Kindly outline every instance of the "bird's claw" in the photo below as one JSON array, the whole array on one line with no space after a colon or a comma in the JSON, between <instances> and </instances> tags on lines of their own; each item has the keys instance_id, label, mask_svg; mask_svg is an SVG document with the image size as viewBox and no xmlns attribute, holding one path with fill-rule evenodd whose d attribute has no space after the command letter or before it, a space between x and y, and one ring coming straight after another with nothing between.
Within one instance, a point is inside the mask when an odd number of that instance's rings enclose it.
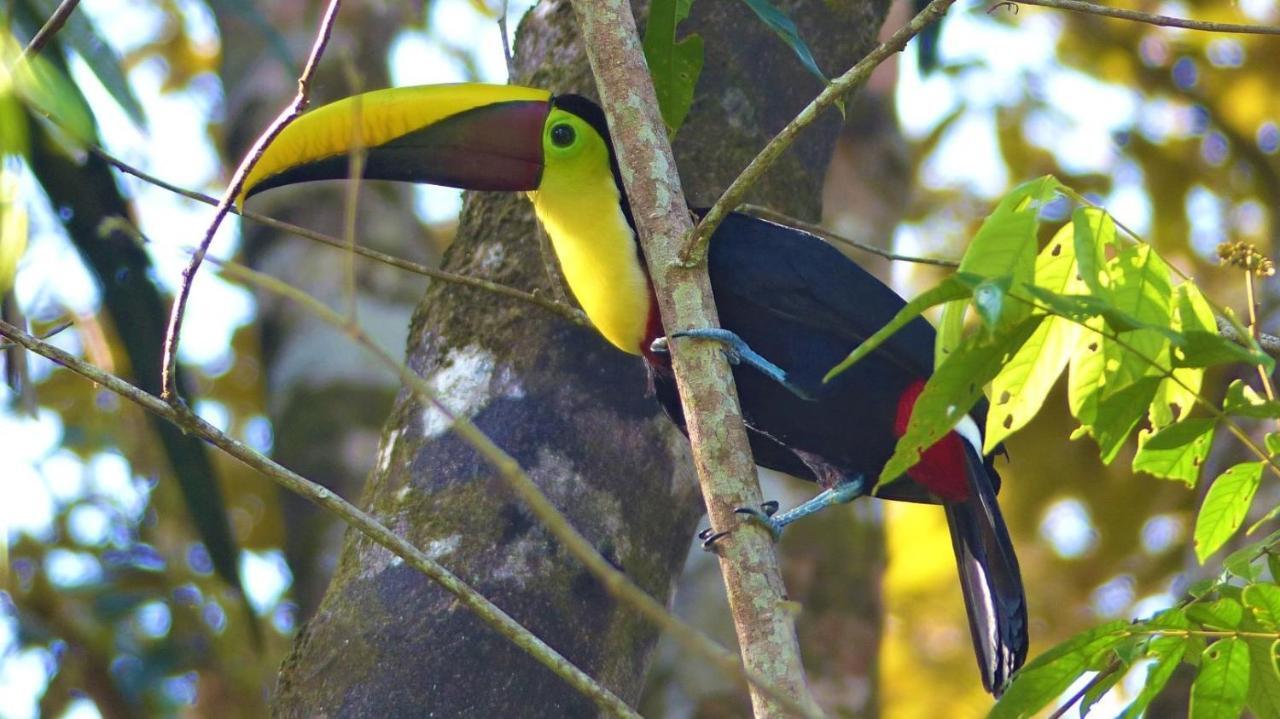
<instances>
[{"instance_id":1,"label":"bird's claw","mask_svg":"<svg viewBox=\"0 0 1280 719\"><path fill-rule=\"evenodd\" d=\"M762 503L759 507L741 507L735 508L734 512L741 515L767 529L776 543L782 535L783 526L771 519L779 510L779 505L777 501L770 500ZM703 529L697 536L702 542L702 549L713 552L715 545L720 539L734 531L738 527L734 527L729 530L717 532L712 528Z\"/></svg>"}]
</instances>

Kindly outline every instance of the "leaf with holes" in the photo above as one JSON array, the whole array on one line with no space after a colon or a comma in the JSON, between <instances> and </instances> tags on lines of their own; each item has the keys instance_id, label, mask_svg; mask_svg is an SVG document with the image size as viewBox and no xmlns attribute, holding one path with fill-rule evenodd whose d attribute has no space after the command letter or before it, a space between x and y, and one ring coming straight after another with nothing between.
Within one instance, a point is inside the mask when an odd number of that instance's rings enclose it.
<instances>
[{"instance_id":1,"label":"leaf with holes","mask_svg":"<svg viewBox=\"0 0 1280 719\"><path fill-rule=\"evenodd\" d=\"M1157 477L1182 481L1191 487L1195 486L1201 469L1210 449L1217 424L1216 418L1194 418L1183 420L1167 426L1143 440L1133 460L1132 467L1135 472L1145 472Z\"/></svg>"},{"instance_id":2,"label":"leaf with holes","mask_svg":"<svg viewBox=\"0 0 1280 719\"><path fill-rule=\"evenodd\" d=\"M1171 371L1171 376L1163 379L1150 408L1149 419L1153 428L1157 430L1179 419L1185 418L1197 401L1204 376L1203 368L1174 367ZM1216 332L1216 320L1211 306L1197 287L1188 281L1179 286L1173 325L1174 330Z\"/></svg>"},{"instance_id":3,"label":"leaf with holes","mask_svg":"<svg viewBox=\"0 0 1280 719\"><path fill-rule=\"evenodd\" d=\"M1006 360L1022 346L1044 318L1034 315L1010 330L991 336L966 338L928 380L916 401L906 430L896 445L894 453L884 467L877 484L894 480L916 464L924 451L953 429L957 423L983 395L983 388L995 375Z\"/></svg>"},{"instance_id":4,"label":"leaf with holes","mask_svg":"<svg viewBox=\"0 0 1280 719\"><path fill-rule=\"evenodd\" d=\"M1194 535L1196 555L1201 564L1224 544L1237 530L1243 522L1260 482L1264 462L1246 462L1231 467L1214 481L1206 495L1197 517Z\"/></svg>"},{"instance_id":5,"label":"leaf with holes","mask_svg":"<svg viewBox=\"0 0 1280 719\"><path fill-rule=\"evenodd\" d=\"M1250 671L1250 658L1248 649L1243 640L1233 637L1217 640L1202 652L1199 672L1192 686L1189 719L1237 719L1243 710L1249 689Z\"/></svg>"},{"instance_id":6,"label":"leaf with holes","mask_svg":"<svg viewBox=\"0 0 1280 719\"><path fill-rule=\"evenodd\" d=\"M1083 207L1075 210L1072 217L1073 236L1081 280L1089 289L1091 294L1098 297L1106 297L1108 293L1109 277L1104 271L1107 247L1117 246L1116 229L1114 221L1108 213L1098 208Z\"/></svg>"},{"instance_id":7,"label":"leaf with holes","mask_svg":"<svg viewBox=\"0 0 1280 719\"><path fill-rule=\"evenodd\" d=\"M1026 425L1038 412L1057 379L1065 369L1078 342L1082 329L1081 325L1068 319L1055 316L1045 319L992 382L992 402L987 416L984 452L990 452L1006 438ZM1071 229L1069 225L1059 230L1036 259L1035 274L1036 286L1058 293L1073 293L1084 289L1083 283L1078 280L1074 245L1071 241Z\"/></svg>"},{"instance_id":8,"label":"leaf with holes","mask_svg":"<svg viewBox=\"0 0 1280 719\"><path fill-rule=\"evenodd\" d=\"M1264 399L1252 387L1237 379L1230 384L1225 394L1222 406L1223 411L1236 416L1258 418L1280 418L1280 402Z\"/></svg>"},{"instance_id":9,"label":"leaf with holes","mask_svg":"<svg viewBox=\"0 0 1280 719\"><path fill-rule=\"evenodd\" d=\"M680 23L688 17L693 0L653 0L642 44L663 119L670 137L674 137L686 118L693 100L695 86L700 75L704 59L702 38L696 34L677 40L677 29Z\"/></svg>"}]
</instances>

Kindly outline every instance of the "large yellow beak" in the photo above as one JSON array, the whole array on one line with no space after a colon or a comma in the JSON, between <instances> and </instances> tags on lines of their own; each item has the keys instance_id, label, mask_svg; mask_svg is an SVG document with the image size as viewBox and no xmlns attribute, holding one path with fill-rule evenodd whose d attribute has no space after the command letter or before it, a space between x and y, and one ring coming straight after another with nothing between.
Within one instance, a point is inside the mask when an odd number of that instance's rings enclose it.
<instances>
[{"instance_id":1,"label":"large yellow beak","mask_svg":"<svg viewBox=\"0 0 1280 719\"><path fill-rule=\"evenodd\" d=\"M237 202L269 188L312 180L349 178L349 160L356 147L365 149L364 178L427 183L472 190L523 191L538 189L543 165L542 132L552 101L548 91L524 87L480 84L454 84L385 89L354 96L320 107L299 117L274 139L249 175Z\"/></svg>"}]
</instances>

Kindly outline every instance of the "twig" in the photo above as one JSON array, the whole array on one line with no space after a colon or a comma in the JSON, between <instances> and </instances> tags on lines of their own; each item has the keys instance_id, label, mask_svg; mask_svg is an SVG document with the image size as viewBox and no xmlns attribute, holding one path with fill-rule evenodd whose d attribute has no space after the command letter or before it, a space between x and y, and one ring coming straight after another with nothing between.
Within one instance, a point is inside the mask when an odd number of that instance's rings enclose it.
<instances>
[{"instance_id":1,"label":"twig","mask_svg":"<svg viewBox=\"0 0 1280 719\"><path fill-rule=\"evenodd\" d=\"M310 83L330 36L342 0L330 0L322 19L307 62L298 81L298 90L293 100L258 138L234 174L197 249L183 273L177 296L174 301L164 343L162 378L162 398L173 403L180 403L176 388L177 351L186 306L195 277L219 226L240 193L246 177L275 137L304 110L309 100Z\"/></svg>"},{"instance_id":2,"label":"twig","mask_svg":"<svg viewBox=\"0 0 1280 719\"><path fill-rule=\"evenodd\" d=\"M885 258L892 261L901 261L952 268L957 268L960 264L956 260L936 258L929 258L898 254L882 248L838 235L820 226L797 219L785 214L763 206L745 203L737 208L742 212L768 221L800 229L834 244L841 244Z\"/></svg>"},{"instance_id":3,"label":"twig","mask_svg":"<svg viewBox=\"0 0 1280 719\"><path fill-rule=\"evenodd\" d=\"M276 463L214 427L184 407L175 406L83 361L0 320L0 335L35 352L194 434L271 479L286 489L302 496L335 515L424 574L454 596L484 621L597 704L602 710L626 717L639 717L628 705L579 669L479 593L416 547L369 515L326 488L307 479Z\"/></svg>"},{"instance_id":4,"label":"twig","mask_svg":"<svg viewBox=\"0 0 1280 719\"><path fill-rule=\"evenodd\" d=\"M508 82L514 80L515 73L513 56L511 51L507 23L507 16L509 8L509 0L503 0L501 4L500 14L497 23L500 33L504 57L508 74Z\"/></svg>"},{"instance_id":5,"label":"twig","mask_svg":"<svg viewBox=\"0 0 1280 719\"><path fill-rule=\"evenodd\" d=\"M699 223L680 253L680 261L687 266L704 263L709 239L726 216L741 203L746 193L795 140L799 133L818 118L822 111L834 104L866 80L874 69L893 54L902 50L908 41L930 24L939 20L956 0L934 0L887 40L876 47L849 70L832 82L781 131L773 138L735 179Z\"/></svg>"},{"instance_id":6,"label":"twig","mask_svg":"<svg viewBox=\"0 0 1280 719\"><path fill-rule=\"evenodd\" d=\"M784 694L758 673L745 669L734 655L718 645L697 629L679 620L623 573L608 563L588 540L579 533L510 455L500 448L467 417L458 416L437 398L426 381L392 356L357 326L348 323L337 313L307 293L280 280L234 263L208 258L227 276L288 298L300 304L317 318L337 328L370 353L385 366L397 374L423 404L431 404L451 421L450 429L458 434L489 462L529 506L535 515L615 598L629 605L691 652L700 656L726 673L776 699L799 714L806 714L802 708L788 702Z\"/></svg>"},{"instance_id":7,"label":"twig","mask_svg":"<svg viewBox=\"0 0 1280 719\"><path fill-rule=\"evenodd\" d=\"M1076 692L1064 703L1055 710L1047 719L1060 719L1089 692L1121 667L1120 659L1114 659L1107 667L1100 671L1088 682Z\"/></svg>"},{"instance_id":8,"label":"twig","mask_svg":"<svg viewBox=\"0 0 1280 719\"><path fill-rule=\"evenodd\" d=\"M1065 10L1143 23L1157 26L1178 28L1208 32L1273 35L1280 35L1280 26L1274 26L1213 22L1186 19L1106 6L1081 0L1007 0L997 5L1009 6L1026 5Z\"/></svg>"},{"instance_id":9,"label":"twig","mask_svg":"<svg viewBox=\"0 0 1280 719\"><path fill-rule=\"evenodd\" d=\"M362 256L400 269L443 281L483 290L538 306L580 326L590 326L584 313L574 307L505 285L480 278L448 272L430 267L359 245L349 248L343 240L258 213L232 207L231 212L278 230L339 249L349 249ZM210 196L179 187L129 165L99 148L90 146L89 150L116 168L149 183L184 197L211 205L217 205L218 200Z\"/></svg>"},{"instance_id":10,"label":"twig","mask_svg":"<svg viewBox=\"0 0 1280 719\"><path fill-rule=\"evenodd\" d=\"M63 26L68 18L78 5L80 0L63 0L45 23L32 38L20 55L18 61L19 63L26 62L40 52L47 43Z\"/></svg>"},{"instance_id":11,"label":"twig","mask_svg":"<svg viewBox=\"0 0 1280 719\"><path fill-rule=\"evenodd\" d=\"M42 340L47 340L53 337L71 327L75 324L74 320L64 320L45 332L35 336ZM17 346L15 343L7 341L0 341L0 350L7 350Z\"/></svg>"},{"instance_id":12,"label":"twig","mask_svg":"<svg viewBox=\"0 0 1280 719\"><path fill-rule=\"evenodd\" d=\"M612 133L621 170L660 307L663 325L669 331L718 324L705 267L681 268L677 255L680 240L691 228L690 217L637 33L631 5L627 0L573 0L583 40ZM751 695L757 718L821 713L805 681L794 624L794 612L788 608L771 538L766 531L745 526L730 535L719 550L726 589L744 663L751 670L785 692L786 702L752 687ZM673 364L700 484L713 527L720 531L741 524L733 508L760 502L760 491L728 364L714 342L680 340L674 343Z\"/></svg>"}]
</instances>

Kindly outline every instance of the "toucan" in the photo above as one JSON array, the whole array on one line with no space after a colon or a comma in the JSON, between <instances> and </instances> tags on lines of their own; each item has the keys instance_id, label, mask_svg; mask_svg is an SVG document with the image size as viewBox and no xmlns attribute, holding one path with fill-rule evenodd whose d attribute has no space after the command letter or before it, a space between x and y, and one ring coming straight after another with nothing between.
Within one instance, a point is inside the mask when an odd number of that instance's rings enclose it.
<instances>
[{"instance_id":1,"label":"toucan","mask_svg":"<svg viewBox=\"0 0 1280 719\"><path fill-rule=\"evenodd\" d=\"M525 192L548 235L571 290L600 334L619 350L644 358L658 399L681 430L685 423L670 362L669 347L603 111L583 96L515 86L460 84L383 89L340 100L302 115L274 139L246 179L241 199L277 186L313 180L347 178L353 148L364 150L363 177L425 183L476 190ZM913 405L933 367L935 331L925 319L914 320L867 357L827 384L822 376L899 311L905 300L820 238L796 228L733 213L711 237L707 267L721 326L672 335L721 341L730 360L756 464L816 482L825 490L811 501L775 518L776 505L740 510L778 532L790 521L823 506L868 494L909 421ZM982 448L983 404L964 417L903 476L873 491L879 498L941 504L946 511L983 686L998 695L1025 660L1028 643L1026 600L1016 556L996 499L1000 479Z\"/></svg>"}]
</instances>

